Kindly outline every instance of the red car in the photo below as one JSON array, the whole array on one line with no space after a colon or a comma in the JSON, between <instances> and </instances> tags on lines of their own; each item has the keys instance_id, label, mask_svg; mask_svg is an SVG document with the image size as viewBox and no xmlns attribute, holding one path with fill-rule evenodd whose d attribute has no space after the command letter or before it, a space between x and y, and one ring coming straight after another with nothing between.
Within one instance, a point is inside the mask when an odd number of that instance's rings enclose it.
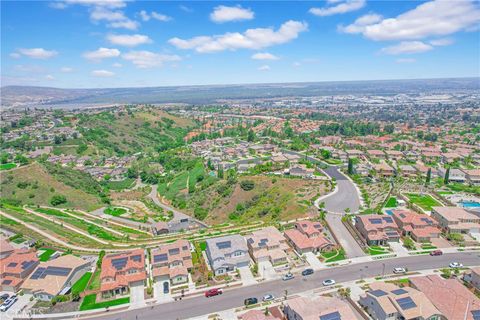
<instances>
[{"instance_id":1,"label":"red car","mask_svg":"<svg viewBox=\"0 0 480 320\"><path fill-rule=\"evenodd\" d=\"M224 292L223 291L222 289L212 288L214 289L210 289L205 292L205 297L209 298L210 297L218 295L220 295Z\"/></svg>"},{"instance_id":2,"label":"red car","mask_svg":"<svg viewBox=\"0 0 480 320\"><path fill-rule=\"evenodd\" d=\"M431 254L429 255L434 256L439 256L443 254L444 253L440 250L435 250L429 253Z\"/></svg>"}]
</instances>

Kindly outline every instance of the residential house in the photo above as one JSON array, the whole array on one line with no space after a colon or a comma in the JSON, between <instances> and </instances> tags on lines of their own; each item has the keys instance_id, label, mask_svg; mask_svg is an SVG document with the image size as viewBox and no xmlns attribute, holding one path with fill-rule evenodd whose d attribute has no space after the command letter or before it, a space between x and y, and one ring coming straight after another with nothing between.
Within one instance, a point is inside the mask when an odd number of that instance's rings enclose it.
<instances>
[{"instance_id":1,"label":"residential house","mask_svg":"<svg viewBox=\"0 0 480 320\"><path fill-rule=\"evenodd\" d=\"M445 279L437 275L428 275L430 276L413 277L409 278L412 287L423 292L427 297L444 316L446 319L457 320L477 320L480 315L480 300L457 279Z\"/></svg>"},{"instance_id":2,"label":"residential house","mask_svg":"<svg viewBox=\"0 0 480 320\"><path fill-rule=\"evenodd\" d=\"M441 230L437 221L426 215L420 214L415 213L409 210L398 209L400 210L392 210L392 216L394 220L397 224L400 230L404 236L411 236L414 241L421 242L429 242L433 238L439 238L441 234Z\"/></svg>"},{"instance_id":3,"label":"residential house","mask_svg":"<svg viewBox=\"0 0 480 320\"><path fill-rule=\"evenodd\" d=\"M287 256L286 252L290 249L285 238L273 225L259 230L253 231L252 234L246 236L247 244L250 255L255 262L268 261L273 265L283 264L287 262Z\"/></svg>"},{"instance_id":4,"label":"residential house","mask_svg":"<svg viewBox=\"0 0 480 320\"><path fill-rule=\"evenodd\" d=\"M159 221L153 224L152 225L152 231L153 235L158 235L165 234L169 233L169 228L167 223L163 221Z\"/></svg>"},{"instance_id":5,"label":"residential house","mask_svg":"<svg viewBox=\"0 0 480 320\"><path fill-rule=\"evenodd\" d=\"M289 172L288 170L290 176L294 176L306 178L308 177L309 178L313 177L313 174L315 170L312 168L307 168L306 165L297 165L290 168L289 167Z\"/></svg>"},{"instance_id":6,"label":"residential house","mask_svg":"<svg viewBox=\"0 0 480 320\"><path fill-rule=\"evenodd\" d=\"M27 249L20 249L12 251L8 256L1 257L0 261L0 291L11 291L15 292L18 291L25 278L32 273L34 269L39 265L39 261L35 252Z\"/></svg>"},{"instance_id":7,"label":"residential house","mask_svg":"<svg viewBox=\"0 0 480 320\"><path fill-rule=\"evenodd\" d=\"M82 277L84 273L90 269L90 262L78 257L71 255L65 255L46 262L41 262L33 272L23 283L20 288L26 293L30 293L36 298L43 301L48 301L57 295L67 293L73 284Z\"/></svg>"},{"instance_id":8,"label":"residential house","mask_svg":"<svg viewBox=\"0 0 480 320\"><path fill-rule=\"evenodd\" d=\"M188 278L189 272L193 266L189 241L181 239L169 244L163 245L158 248L151 250L151 255L152 275L155 281L162 281L169 280L172 285L175 285L188 282Z\"/></svg>"},{"instance_id":9,"label":"residential house","mask_svg":"<svg viewBox=\"0 0 480 320\"><path fill-rule=\"evenodd\" d=\"M284 234L287 239L297 252L301 254L308 252L315 252L328 251L333 249L334 245L327 237L323 235L323 228L320 222L305 220L295 223L294 229L285 230Z\"/></svg>"},{"instance_id":10,"label":"residential house","mask_svg":"<svg viewBox=\"0 0 480 320\"><path fill-rule=\"evenodd\" d=\"M445 163L451 163L455 161L459 160L462 158L459 154L451 152L447 152L449 153L443 153L441 154L442 158L442 162Z\"/></svg>"},{"instance_id":11,"label":"residential house","mask_svg":"<svg viewBox=\"0 0 480 320\"><path fill-rule=\"evenodd\" d=\"M466 179L469 184L476 185L480 185L480 169L469 169L471 170L463 169L465 170L461 170L465 173Z\"/></svg>"},{"instance_id":12,"label":"residential house","mask_svg":"<svg viewBox=\"0 0 480 320\"><path fill-rule=\"evenodd\" d=\"M310 297L299 297L285 301L284 314L287 320L311 320L315 319L324 320L349 320L362 319L354 313L349 304L344 300L334 297L323 296L319 297L312 296Z\"/></svg>"},{"instance_id":13,"label":"residential house","mask_svg":"<svg viewBox=\"0 0 480 320\"><path fill-rule=\"evenodd\" d=\"M2 259L8 256L12 253L14 252L15 248L8 242L6 238L0 236L0 259Z\"/></svg>"},{"instance_id":14,"label":"residential house","mask_svg":"<svg viewBox=\"0 0 480 320\"><path fill-rule=\"evenodd\" d=\"M464 277L464 281L465 280L475 287L478 290L480 290L480 267L473 267L475 268L471 268L470 272L467 276L467 273Z\"/></svg>"},{"instance_id":15,"label":"residential house","mask_svg":"<svg viewBox=\"0 0 480 320\"><path fill-rule=\"evenodd\" d=\"M147 277L145 265L145 254L143 249L137 249L129 252L106 255L103 259L101 267L100 282L101 282L100 287L102 298L109 298L114 296L127 294L131 285L143 285Z\"/></svg>"},{"instance_id":16,"label":"residential house","mask_svg":"<svg viewBox=\"0 0 480 320\"><path fill-rule=\"evenodd\" d=\"M391 216L383 215L370 214L368 215L360 215L356 217L355 227L363 237L368 245L385 245L389 242L398 242L400 238L400 233L399 229L397 225Z\"/></svg>"},{"instance_id":17,"label":"residential house","mask_svg":"<svg viewBox=\"0 0 480 320\"><path fill-rule=\"evenodd\" d=\"M394 160L399 160L403 158L404 156L404 155L401 151L395 150L388 150L384 153L386 153L388 158Z\"/></svg>"},{"instance_id":18,"label":"residential house","mask_svg":"<svg viewBox=\"0 0 480 320\"><path fill-rule=\"evenodd\" d=\"M463 234L480 233L480 217L473 214L460 207L432 207L431 217L438 221L442 229L449 233L465 233Z\"/></svg>"},{"instance_id":19,"label":"residential house","mask_svg":"<svg viewBox=\"0 0 480 320\"><path fill-rule=\"evenodd\" d=\"M385 152L381 150L374 149L372 150L367 150L367 154L369 157L370 158L385 159L386 157L386 156Z\"/></svg>"},{"instance_id":20,"label":"residential house","mask_svg":"<svg viewBox=\"0 0 480 320\"><path fill-rule=\"evenodd\" d=\"M417 172L417 170L411 165L400 165L399 168L402 175L402 176L407 177L412 177L416 176Z\"/></svg>"},{"instance_id":21,"label":"residential house","mask_svg":"<svg viewBox=\"0 0 480 320\"><path fill-rule=\"evenodd\" d=\"M390 177L394 175L396 173L395 172L394 168L393 168L385 162L381 161L383 162L377 163L373 163L372 166L373 170L375 171L377 175L385 177Z\"/></svg>"},{"instance_id":22,"label":"residential house","mask_svg":"<svg viewBox=\"0 0 480 320\"><path fill-rule=\"evenodd\" d=\"M453 182L464 183L466 180L466 176L465 172L461 171L460 169L452 168L449 172L449 182ZM445 179L445 174L446 176L447 169L443 168L439 168L437 173L440 178Z\"/></svg>"},{"instance_id":23,"label":"residential house","mask_svg":"<svg viewBox=\"0 0 480 320\"><path fill-rule=\"evenodd\" d=\"M206 240L207 247L206 248L206 254L210 264L216 276L217 275L222 275L228 272L233 271L237 268L249 266L250 260L248 253L248 248L245 239L240 235L235 234L216 238L211 238Z\"/></svg>"},{"instance_id":24,"label":"residential house","mask_svg":"<svg viewBox=\"0 0 480 320\"><path fill-rule=\"evenodd\" d=\"M363 151L355 149L349 149L351 150L346 150L346 153L349 159L352 158L358 158L364 155Z\"/></svg>"},{"instance_id":25,"label":"residential house","mask_svg":"<svg viewBox=\"0 0 480 320\"><path fill-rule=\"evenodd\" d=\"M445 319L441 311L434 306L423 292L409 287L405 287L401 288L391 283L380 282L376 282L369 285L369 289L364 296L360 297L359 303L374 320L398 320L402 319L417 320L436 320Z\"/></svg>"},{"instance_id":26,"label":"residential house","mask_svg":"<svg viewBox=\"0 0 480 320\"><path fill-rule=\"evenodd\" d=\"M284 318L283 317L280 310L278 310L278 307L271 307L273 308L268 308L270 313L266 314L265 310L251 310L239 316L238 315L238 320L281 320Z\"/></svg>"}]
</instances>

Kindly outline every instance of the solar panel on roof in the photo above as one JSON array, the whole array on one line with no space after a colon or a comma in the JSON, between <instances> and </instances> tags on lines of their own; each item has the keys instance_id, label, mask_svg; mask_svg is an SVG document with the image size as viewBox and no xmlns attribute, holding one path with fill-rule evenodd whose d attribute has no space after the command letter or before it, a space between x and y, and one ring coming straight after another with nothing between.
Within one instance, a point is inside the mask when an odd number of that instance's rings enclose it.
<instances>
[{"instance_id":1,"label":"solar panel on roof","mask_svg":"<svg viewBox=\"0 0 480 320\"><path fill-rule=\"evenodd\" d=\"M384 291L379 289L378 290L370 291L371 294L377 297L380 297L386 295L388 294Z\"/></svg>"},{"instance_id":2,"label":"solar panel on roof","mask_svg":"<svg viewBox=\"0 0 480 320\"><path fill-rule=\"evenodd\" d=\"M57 276L66 276L70 273L72 269L70 268L59 267L49 266L46 270L42 276L42 278L48 275Z\"/></svg>"},{"instance_id":3,"label":"solar panel on roof","mask_svg":"<svg viewBox=\"0 0 480 320\"><path fill-rule=\"evenodd\" d=\"M141 256L139 255L136 255L132 256L129 258L133 261L140 262L141 260Z\"/></svg>"},{"instance_id":4,"label":"solar panel on roof","mask_svg":"<svg viewBox=\"0 0 480 320\"><path fill-rule=\"evenodd\" d=\"M433 223L431 219L427 218L421 218L421 220L428 224L432 224Z\"/></svg>"},{"instance_id":5,"label":"solar panel on roof","mask_svg":"<svg viewBox=\"0 0 480 320\"><path fill-rule=\"evenodd\" d=\"M224 242L219 242L217 243L217 247L220 249L224 249L232 247L231 246L231 241L222 241Z\"/></svg>"},{"instance_id":6,"label":"solar panel on roof","mask_svg":"<svg viewBox=\"0 0 480 320\"><path fill-rule=\"evenodd\" d=\"M406 217L404 213L400 213L400 215L399 213L400 217L405 218Z\"/></svg>"},{"instance_id":7,"label":"solar panel on roof","mask_svg":"<svg viewBox=\"0 0 480 320\"><path fill-rule=\"evenodd\" d=\"M122 258L112 259L112 263L111 261L113 267L118 270L121 269L122 269L126 266L127 262L127 258L125 257Z\"/></svg>"},{"instance_id":8,"label":"solar panel on roof","mask_svg":"<svg viewBox=\"0 0 480 320\"><path fill-rule=\"evenodd\" d=\"M319 224L315 224L314 227L319 229L320 227L321 229L321 225Z\"/></svg>"},{"instance_id":9,"label":"solar panel on roof","mask_svg":"<svg viewBox=\"0 0 480 320\"><path fill-rule=\"evenodd\" d=\"M395 231L388 231L385 233L389 236L395 236L399 234Z\"/></svg>"},{"instance_id":10,"label":"solar panel on roof","mask_svg":"<svg viewBox=\"0 0 480 320\"><path fill-rule=\"evenodd\" d=\"M335 312L320 316L320 320L341 320L341 316L339 312L337 311L335 311Z\"/></svg>"},{"instance_id":11,"label":"solar panel on roof","mask_svg":"<svg viewBox=\"0 0 480 320\"><path fill-rule=\"evenodd\" d=\"M46 268L40 267L38 268L37 268L33 274L32 273L31 279L35 280L37 279L44 273L45 269Z\"/></svg>"},{"instance_id":12,"label":"solar panel on roof","mask_svg":"<svg viewBox=\"0 0 480 320\"><path fill-rule=\"evenodd\" d=\"M391 217L384 217L383 220L388 223L392 223L393 221Z\"/></svg>"},{"instance_id":13,"label":"solar panel on roof","mask_svg":"<svg viewBox=\"0 0 480 320\"><path fill-rule=\"evenodd\" d=\"M251 238L250 238L246 241L250 244L254 243L254 240Z\"/></svg>"},{"instance_id":14,"label":"solar panel on roof","mask_svg":"<svg viewBox=\"0 0 480 320\"><path fill-rule=\"evenodd\" d=\"M396 295L400 295L406 293L407 293L407 291L403 289L397 289L390 292L394 293Z\"/></svg>"},{"instance_id":15,"label":"solar panel on roof","mask_svg":"<svg viewBox=\"0 0 480 320\"><path fill-rule=\"evenodd\" d=\"M33 261L23 261L21 264L23 270L28 269L31 265L35 264L35 261L31 260Z\"/></svg>"},{"instance_id":16,"label":"solar panel on roof","mask_svg":"<svg viewBox=\"0 0 480 320\"><path fill-rule=\"evenodd\" d=\"M410 297L406 297L398 299L396 301L403 310L407 310L416 307L416 305Z\"/></svg>"},{"instance_id":17,"label":"solar panel on roof","mask_svg":"<svg viewBox=\"0 0 480 320\"><path fill-rule=\"evenodd\" d=\"M10 262L7 266L7 267L12 268L17 266L19 264L15 262Z\"/></svg>"},{"instance_id":18,"label":"solar panel on roof","mask_svg":"<svg viewBox=\"0 0 480 320\"><path fill-rule=\"evenodd\" d=\"M473 320L480 320L480 310L473 310L471 311L473 318Z\"/></svg>"},{"instance_id":19,"label":"solar panel on roof","mask_svg":"<svg viewBox=\"0 0 480 320\"><path fill-rule=\"evenodd\" d=\"M180 249L178 248L172 248L174 249L169 249L169 252L168 250L169 255L176 255L180 253Z\"/></svg>"},{"instance_id":20,"label":"solar panel on roof","mask_svg":"<svg viewBox=\"0 0 480 320\"><path fill-rule=\"evenodd\" d=\"M154 260L155 264L157 262L162 262L168 260L168 255L164 253L163 254L155 255L154 256Z\"/></svg>"},{"instance_id":21,"label":"solar panel on roof","mask_svg":"<svg viewBox=\"0 0 480 320\"><path fill-rule=\"evenodd\" d=\"M7 280L3 280L2 285L9 285L12 281L13 280L5 279Z\"/></svg>"},{"instance_id":22,"label":"solar panel on roof","mask_svg":"<svg viewBox=\"0 0 480 320\"><path fill-rule=\"evenodd\" d=\"M381 224L382 222L382 220L377 218L371 218L373 219L369 219L369 222L373 224Z\"/></svg>"}]
</instances>

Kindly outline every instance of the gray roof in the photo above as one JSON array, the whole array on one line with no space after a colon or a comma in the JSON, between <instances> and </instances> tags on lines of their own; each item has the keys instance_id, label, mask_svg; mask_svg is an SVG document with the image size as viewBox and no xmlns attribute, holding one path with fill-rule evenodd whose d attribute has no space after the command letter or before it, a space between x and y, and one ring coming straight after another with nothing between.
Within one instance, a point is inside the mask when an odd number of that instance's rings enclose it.
<instances>
[{"instance_id":1,"label":"gray roof","mask_svg":"<svg viewBox=\"0 0 480 320\"><path fill-rule=\"evenodd\" d=\"M235 265L240 262L249 262L248 248L245 240L243 236L237 235L230 235L221 237L208 239L206 240L207 248L207 255L213 268L215 270L225 265ZM242 251L246 254L236 257L231 255L234 251ZM221 260L214 261L219 258Z\"/></svg>"}]
</instances>

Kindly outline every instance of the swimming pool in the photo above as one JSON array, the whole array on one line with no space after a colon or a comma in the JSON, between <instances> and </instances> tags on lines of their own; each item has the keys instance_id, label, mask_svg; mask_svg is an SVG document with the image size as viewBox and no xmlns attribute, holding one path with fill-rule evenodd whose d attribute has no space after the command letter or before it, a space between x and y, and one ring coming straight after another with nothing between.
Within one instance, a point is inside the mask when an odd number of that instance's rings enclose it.
<instances>
[{"instance_id":1,"label":"swimming pool","mask_svg":"<svg viewBox=\"0 0 480 320\"><path fill-rule=\"evenodd\" d=\"M393 215L393 211L391 210L385 210L385 213L388 215Z\"/></svg>"},{"instance_id":2,"label":"swimming pool","mask_svg":"<svg viewBox=\"0 0 480 320\"><path fill-rule=\"evenodd\" d=\"M460 205L465 208L480 208L480 204L479 202L467 201L463 201L459 202Z\"/></svg>"}]
</instances>

